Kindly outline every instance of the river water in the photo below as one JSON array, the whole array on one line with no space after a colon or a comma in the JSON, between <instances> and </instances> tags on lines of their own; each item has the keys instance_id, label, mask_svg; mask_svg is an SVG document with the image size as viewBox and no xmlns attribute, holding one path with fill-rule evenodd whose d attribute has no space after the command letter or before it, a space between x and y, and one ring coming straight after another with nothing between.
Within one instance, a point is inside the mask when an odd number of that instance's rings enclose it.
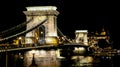
<instances>
[{"instance_id":1,"label":"river water","mask_svg":"<svg viewBox=\"0 0 120 67\"><path fill-rule=\"evenodd\" d=\"M69 53L70 52L66 52L66 54L70 56L63 56L62 57L60 49L52 49L48 50L40 49L39 50L35 49L34 50L30 50L24 51L25 50L19 51L3 52L0 53L0 67L33 67L32 65L36 66L37 67L120 67L120 55L104 55L106 56L92 55L88 54L86 55L69 55Z\"/></svg>"}]
</instances>

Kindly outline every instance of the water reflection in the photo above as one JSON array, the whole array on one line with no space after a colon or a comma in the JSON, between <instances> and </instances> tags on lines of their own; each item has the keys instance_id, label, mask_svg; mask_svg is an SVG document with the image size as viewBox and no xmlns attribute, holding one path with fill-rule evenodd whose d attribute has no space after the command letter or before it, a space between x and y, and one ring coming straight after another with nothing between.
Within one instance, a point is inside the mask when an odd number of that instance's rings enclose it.
<instances>
[{"instance_id":1,"label":"water reflection","mask_svg":"<svg viewBox=\"0 0 120 67\"><path fill-rule=\"evenodd\" d=\"M88 56L84 57L86 56L73 56L72 59L74 61L72 65L73 66L92 66L93 58L94 57Z\"/></svg>"},{"instance_id":2,"label":"water reflection","mask_svg":"<svg viewBox=\"0 0 120 67\"><path fill-rule=\"evenodd\" d=\"M61 56L59 50L31 50L33 51L29 51L25 53L25 60L24 58L25 64L26 66L24 67L27 67L31 64L32 60L31 62L32 58L32 53L35 53L35 59L36 63L38 66L39 67L67 67L65 66L70 67L118 67L119 66L118 62L119 64L120 60L117 59L120 59L120 58L117 54L117 56L109 55L102 56L98 55L84 55L86 56L79 55L67 56L65 57ZM116 59L117 61L117 62L115 61ZM116 65L117 63L117 66Z\"/></svg>"},{"instance_id":3,"label":"water reflection","mask_svg":"<svg viewBox=\"0 0 120 67\"><path fill-rule=\"evenodd\" d=\"M37 67L120 67L120 55L106 55L102 56L98 55L83 55L85 56L81 55L74 55L66 56L66 57L61 55L60 49L53 49L47 50L42 49L38 50L32 50L20 52L21 51L12 52L8 52L8 67L30 67L34 60L34 65L35 63ZM6 63L6 57L5 55L7 54L3 53L0 53L0 65L1 65L0 67L5 67Z\"/></svg>"},{"instance_id":4,"label":"water reflection","mask_svg":"<svg viewBox=\"0 0 120 67\"><path fill-rule=\"evenodd\" d=\"M35 61L38 67L60 67L60 63L58 59L57 60L58 55L57 54L57 50L30 50L32 51L28 51L25 53L24 62L25 67L29 67L30 66L32 62L33 54L34 54Z\"/></svg>"}]
</instances>

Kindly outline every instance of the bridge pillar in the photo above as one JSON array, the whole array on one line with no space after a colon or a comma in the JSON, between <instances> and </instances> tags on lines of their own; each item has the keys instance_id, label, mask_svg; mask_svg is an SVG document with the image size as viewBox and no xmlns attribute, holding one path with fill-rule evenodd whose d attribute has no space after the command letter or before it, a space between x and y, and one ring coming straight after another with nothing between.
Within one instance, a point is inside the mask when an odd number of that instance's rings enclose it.
<instances>
[{"instance_id":1,"label":"bridge pillar","mask_svg":"<svg viewBox=\"0 0 120 67\"><path fill-rule=\"evenodd\" d=\"M87 30L76 30L75 32L76 36L75 39L76 43L82 43L86 45L87 47L88 45L88 40L87 36L88 32Z\"/></svg>"},{"instance_id":2,"label":"bridge pillar","mask_svg":"<svg viewBox=\"0 0 120 67\"><path fill-rule=\"evenodd\" d=\"M25 30L28 30L32 28L33 27L34 27L39 24L43 22L41 21L44 21L47 17L47 21L46 21L39 27L34 30L29 32L29 33L26 34L26 38L25 40L26 44L40 43L41 44L57 44L58 42L57 36L58 38L57 31L57 23L56 19L57 21L57 16L59 13L56 9L58 8L54 6L34 6L32 7L26 7L27 9L27 11L24 11L25 14L27 18L27 20L31 20L29 19L33 18L33 20L27 24L27 29Z\"/></svg>"}]
</instances>

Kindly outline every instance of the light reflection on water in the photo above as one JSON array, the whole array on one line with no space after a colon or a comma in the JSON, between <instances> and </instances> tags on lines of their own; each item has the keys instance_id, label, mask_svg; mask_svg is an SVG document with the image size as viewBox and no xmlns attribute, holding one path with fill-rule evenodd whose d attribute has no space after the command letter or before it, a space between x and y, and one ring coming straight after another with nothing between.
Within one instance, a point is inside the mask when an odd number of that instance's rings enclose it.
<instances>
[{"instance_id":1,"label":"light reflection on water","mask_svg":"<svg viewBox=\"0 0 120 67\"><path fill-rule=\"evenodd\" d=\"M92 66L93 58L94 57L88 56L84 57L86 56L73 56L71 59L75 62L70 66Z\"/></svg>"},{"instance_id":2,"label":"light reflection on water","mask_svg":"<svg viewBox=\"0 0 120 67\"><path fill-rule=\"evenodd\" d=\"M57 59L57 55L58 57L57 53L58 55L57 50L48 50L50 51L44 50L32 50L30 51L29 51L25 53L24 62L25 67L29 67L31 65L33 58L33 52L35 56L34 55L35 59L35 63L39 66L37 67L60 67L59 59L58 61Z\"/></svg>"},{"instance_id":3,"label":"light reflection on water","mask_svg":"<svg viewBox=\"0 0 120 67\"><path fill-rule=\"evenodd\" d=\"M59 48L58 50L51 49L53 50L32 50L28 51L21 53L23 52L16 52L18 53L12 52L14 53L8 53L8 67L29 67L32 63L33 58L33 54L34 54L35 62L37 65L37 67L120 67L120 55L113 56L113 55L100 56L98 55L84 55L86 56L78 55L69 56L65 57L61 56L59 50L60 52ZM0 53L0 64L1 66L0 67L5 67L5 62L6 64L5 57L5 53L1 53L3 54Z\"/></svg>"},{"instance_id":4,"label":"light reflection on water","mask_svg":"<svg viewBox=\"0 0 120 67\"><path fill-rule=\"evenodd\" d=\"M88 55L84 56L80 55L75 55L77 56L74 55L70 57L64 57L60 56L60 52L57 50L48 50L50 51L46 50L48 51L44 50L35 50L35 51L30 53L30 51L26 52L25 58L26 57L27 59L23 61L26 62L27 66L26 64L26 67L29 67L30 63L31 65L32 55L29 54L34 53L35 53L36 65L37 63L38 67L67 67L65 66L70 67L101 67L99 66L106 67L116 67L116 65L113 61L115 61L113 60L117 58L115 58L110 55L106 56L102 56ZM117 59L120 59L118 56ZM120 60L117 62L118 63L120 62ZM118 67L119 65L120 64L117 64Z\"/></svg>"}]
</instances>

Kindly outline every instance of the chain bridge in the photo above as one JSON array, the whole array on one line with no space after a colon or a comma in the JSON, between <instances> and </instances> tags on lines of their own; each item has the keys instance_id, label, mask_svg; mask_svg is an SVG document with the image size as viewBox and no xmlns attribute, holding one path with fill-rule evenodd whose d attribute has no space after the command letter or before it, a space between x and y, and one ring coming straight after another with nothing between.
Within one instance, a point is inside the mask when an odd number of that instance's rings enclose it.
<instances>
[{"instance_id":1,"label":"chain bridge","mask_svg":"<svg viewBox=\"0 0 120 67\"><path fill-rule=\"evenodd\" d=\"M58 48L58 45L63 44L64 46L64 43L70 44L72 45L76 42L71 40L66 37L65 36L60 30L57 26L57 17L59 14L58 10L57 12L57 7L53 6L34 6L32 7L26 7L27 9L27 11L23 11L26 16L26 22L24 22L18 25L4 31L0 32L0 52L9 51L25 49L43 48L50 47L55 47L57 46ZM24 30L15 34L9 36L3 37L1 36L9 34L10 32L14 32L13 33L19 30L24 27L25 26L26 26L26 30ZM82 46L80 45L87 47L84 44L78 45ZM84 38L85 40L86 38L86 37ZM86 40L84 41L88 42ZM76 39L78 39L77 37ZM78 43L78 40L77 41Z\"/></svg>"}]
</instances>

